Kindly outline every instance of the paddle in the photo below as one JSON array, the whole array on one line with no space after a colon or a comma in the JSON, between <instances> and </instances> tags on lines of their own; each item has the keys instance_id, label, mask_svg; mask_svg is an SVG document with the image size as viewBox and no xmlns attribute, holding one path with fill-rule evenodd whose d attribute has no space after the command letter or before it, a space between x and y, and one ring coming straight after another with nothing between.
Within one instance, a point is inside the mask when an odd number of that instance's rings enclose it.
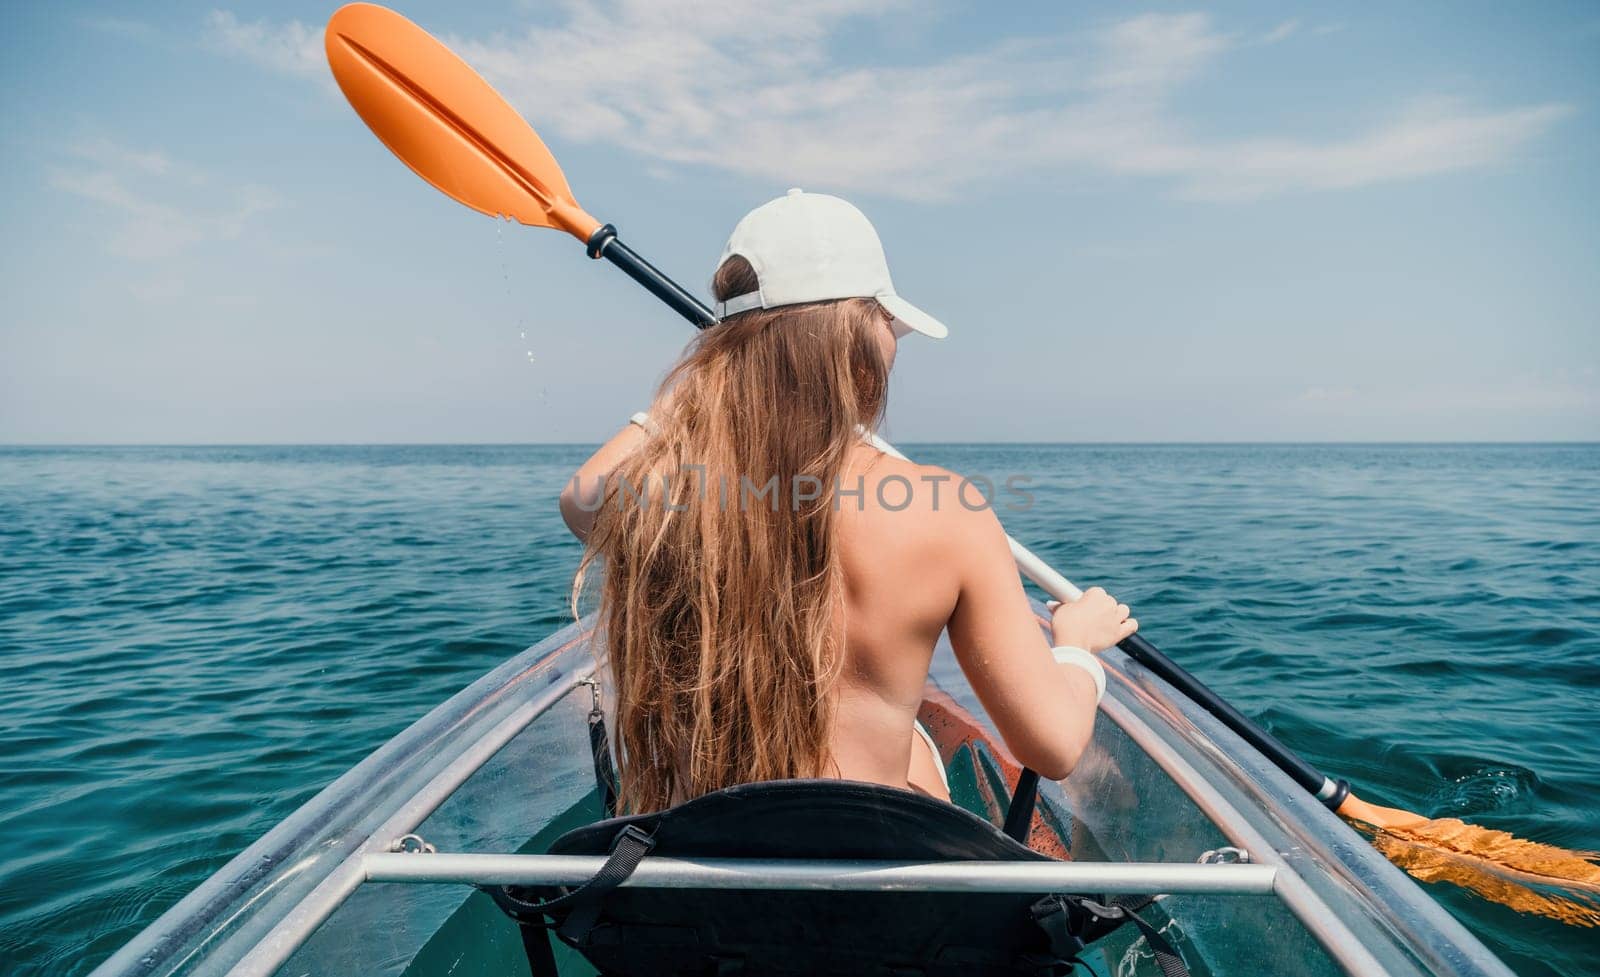
<instances>
[{"instance_id":1,"label":"paddle","mask_svg":"<svg viewBox=\"0 0 1600 977\"><path fill-rule=\"evenodd\" d=\"M326 30L326 49L335 78L356 111L386 146L428 183L474 210L531 225L562 229L583 241L589 256L608 258L701 329L717 321L710 309L621 243L613 226L596 220L579 207L556 160L534 131L484 79L445 46L400 14L374 4L354 3L337 10ZM1118 646L1214 714L1308 790L1336 810L1348 797L1348 785L1323 776L1136 634ZM1014 556L1023 572L1055 599L1071 602L1082 592L1014 539L1008 538ZM877 447L904 459L900 452L878 439Z\"/></svg>"},{"instance_id":2,"label":"paddle","mask_svg":"<svg viewBox=\"0 0 1600 977\"><path fill-rule=\"evenodd\" d=\"M487 82L444 45L400 14L372 4L352 3L336 11L324 36L328 59L340 88L377 137L419 176L455 200L491 216L563 230L583 241L589 257L608 259L699 328L717 321L709 308L622 243L614 227L592 218L578 205L556 160L533 130ZM1369 804L1352 795L1347 782L1326 777L1137 634L1118 644L1123 651L1209 712L1331 809L1374 827L1421 839L1424 826L1438 823L1411 812ZM1020 571L1055 599L1070 602L1082 595L1079 589L1015 540L1007 537ZM1600 870L1574 853L1545 848L1534 861L1548 874L1551 850L1578 862L1565 865L1569 874ZM879 449L905 458L880 438L874 441ZM1547 876L1562 882L1582 881L1577 874Z\"/></svg>"},{"instance_id":3,"label":"paddle","mask_svg":"<svg viewBox=\"0 0 1600 977\"><path fill-rule=\"evenodd\" d=\"M330 20L325 35L326 54L337 83L358 114L385 145L424 180L462 204L487 215L565 231L582 240L591 258L605 257L701 329L717 321L708 308L622 243L611 225L603 225L577 205L559 165L530 125L477 73L439 41L396 12L374 4L353 3L340 8Z\"/></svg>"}]
</instances>

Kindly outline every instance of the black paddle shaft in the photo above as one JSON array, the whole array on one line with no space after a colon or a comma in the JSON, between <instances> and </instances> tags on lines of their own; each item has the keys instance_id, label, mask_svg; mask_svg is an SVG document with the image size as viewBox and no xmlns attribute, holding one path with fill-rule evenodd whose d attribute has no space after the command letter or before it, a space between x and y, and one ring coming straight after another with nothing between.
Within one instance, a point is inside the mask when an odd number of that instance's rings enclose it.
<instances>
[{"instance_id":1,"label":"black paddle shaft","mask_svg":"<svg viewBox=\"0 0 1600 977\"><path fill-rule=\"evenodd\" d=\"M1349 783L1342 779L1332 780L1313 768L1270 733L1249 719L1140 635L1134 634L1118 644L1120 649L1200 706L1251 745L1282 771L1331 809L1336 810L1350 792Z\"/></svg>"},{"instance_id":2,"label":"black paddle shaft","mask_svg":"<svg viewBox=\"0 0 1600 977\"><path fill-rule=\"evenodd\" d=\"M703 329L718 322L713 312L691 294L656 268L621 241L614 226L607 223L593 233L586 243L586 251L592 259L606 258L698 328Z\"/></svg>"},{"instance_id":3,"label":"black paddle shaft","mask_svg":"<svg viewBox=\"0 0 1600 977\"><path fill-rule=\"evenodd\" d=\"M1331 809L1337 809L1350 792L1347 781L1327 778L1293 753L1273 735L1258 726L1137 633L1118 645L1123 651L1207 711ZM606 258L701 330L719 321L713 312L699 300L619 240L615 226L607 223L595 231L586 242L586 251L592 259Z\"/></svg>"}]
</instances>

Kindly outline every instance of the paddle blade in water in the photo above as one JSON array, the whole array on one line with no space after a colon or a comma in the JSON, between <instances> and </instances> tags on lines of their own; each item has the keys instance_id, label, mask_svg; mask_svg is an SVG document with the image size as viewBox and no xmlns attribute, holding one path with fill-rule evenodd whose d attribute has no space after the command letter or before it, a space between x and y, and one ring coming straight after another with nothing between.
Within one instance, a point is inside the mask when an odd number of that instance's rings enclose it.
<instances>
[{"instance_id":1,"label":"paddle blade in water","mask_svg":"<svg viewBox=\"0 0 1600 977\"><path fill-rule=\"evenodd\" d=\"M1373 845L1399 867L1421 880L1450 882L1517 911L1546 916L1575 926L1600 927L1600 865L1596 853L1569 850L1519 838L1506 832L1471 825L1454 818L1427 819L1405 811L1369 804L1351 797L1338 812L1373 829Z\"/></svg>"},{"instance_id":2,"label":"paddle blade in water","mask_svg":"<svg viewBox=\"0 0 1600 977\"><path fill-rule=\"evenodd\" d=\"M1574 926L1600 927L1600 865L1592 861L1593 853L1576 852L1522 839L1501 831L1471 825L1454 818L1432 820L1404 829L1378 830L1372 839L1376 849L1419 880L1448 882L1520 912L1545 916Z\"/></svg>"},{"instance_id":3,"label":"paddle blade in water","mask_svg":"<svg viewBox=\"0 0 1600 977\"><path fill-rule=\"evenodd\" d=\"M586 241L601 224L576 204L559 165L532 128L484 79L443 44L400 14L374 4L354 3L342 7L332 16L325 34L326 53L336 81L360 117L395 155L426 181L459 202L490 216L514 219L526 225L555 227Z\"/></svg>"}]
</instances>

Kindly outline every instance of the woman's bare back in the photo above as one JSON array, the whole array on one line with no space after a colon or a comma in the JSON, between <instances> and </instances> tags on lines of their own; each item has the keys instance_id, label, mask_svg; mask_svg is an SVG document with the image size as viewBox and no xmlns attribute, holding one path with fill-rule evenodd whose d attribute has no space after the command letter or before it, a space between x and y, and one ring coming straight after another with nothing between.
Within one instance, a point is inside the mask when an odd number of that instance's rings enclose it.
<instances>
[{"instance_id":1,"label":"woman's bare back","mask_svg":"<svg viewBox=\"0 0 1600 977\"><path fill-rule=\"evenodd\" d=\"M946 629L964 674L1008 746L1022 762L1055 779L1071 771L1092 733L1096 694L1093 681L1083 669L1056 665L1040 621L1031 610L997 517L974 488L960 495L961 478L943 470L896 459L863 444L856 450L841 480L837 534L845 580L845 662L839 685L831 747L838 777L944 792L936 762L913 729L938 637ZM1130 634L1136 623L1127 618L1127 609L1096 588L1074 607L1058 611L1053 626L1055 641L1099 650Z\"/></svg>"},{"instance_id":2,"label":"woman's bare back","mask_svg":"<svg viewBox=\"0 0 1600 977\"><path fill-rule=\"evenodd\" d=\"M936 795L944 793L935 768L913 726L923 694L933 651L956 606L960 588L938 518L952 501L947 483L935 508L931 492L941 473L880 454L863 445L846 469L836 501L841 513L835 530L845 581L845 660L837 691L832 757L841 778L916 787ZM913 777L913 758L920 761Z\"/></svg>"}]
</instances>

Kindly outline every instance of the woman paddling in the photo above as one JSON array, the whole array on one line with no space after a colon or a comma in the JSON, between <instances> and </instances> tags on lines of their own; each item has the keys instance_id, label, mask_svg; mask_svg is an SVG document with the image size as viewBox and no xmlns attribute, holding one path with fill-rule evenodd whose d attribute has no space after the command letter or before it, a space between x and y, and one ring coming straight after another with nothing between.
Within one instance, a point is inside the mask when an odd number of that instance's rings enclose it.
<instances>
[{"instance_id":1,"label":"woman paddling","mask_svg":"<svg viewBox=\"0 0 1600 977\"><path fill-rule=\"evenodd\" d=\"M1054 655L1032 615L998 520L948 472L886 456L864 440L881 422L897 342L913 331L941 339L946 327L894 293L877 233L857 209L836 197L793 190L749 213L735 228L712 280L720 323L703 331L668 375L649 413L637 416L581 467L560 498L563 517L588 547L574 589L580 594L590 568L603 569L597 620L614 679L620 805L627 811L656 810L734 783L827 776L906 787L949 798L937 750L915 721L938 635L945 630L971 685L1016 759L1054 780L1068 775L1088 743L1105 676L1092 656L1135 631L1128 609L1098 589L1053 612Z\"/></svg>"}]
</instances>

